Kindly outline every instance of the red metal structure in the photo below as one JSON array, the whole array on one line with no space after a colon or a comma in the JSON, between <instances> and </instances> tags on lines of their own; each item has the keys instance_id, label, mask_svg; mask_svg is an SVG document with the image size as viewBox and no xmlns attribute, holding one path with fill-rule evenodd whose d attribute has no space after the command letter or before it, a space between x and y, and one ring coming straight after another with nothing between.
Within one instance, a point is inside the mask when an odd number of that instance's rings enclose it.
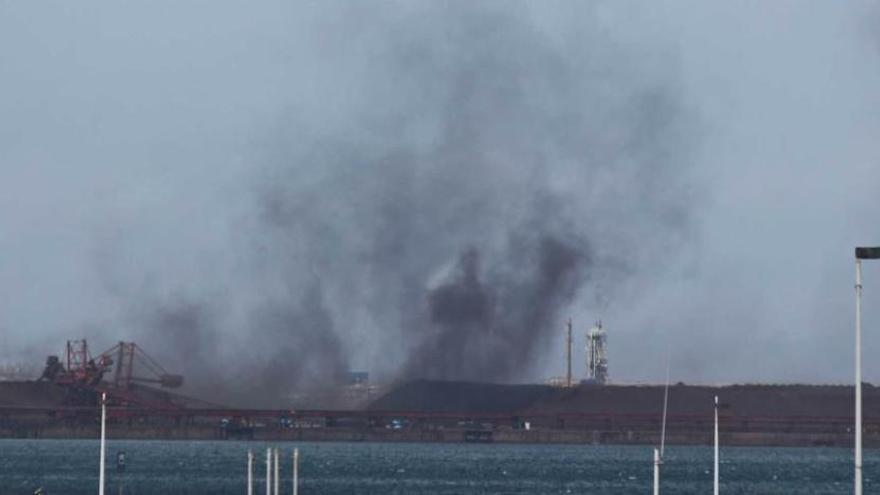
<instances>
[{"instance_id":1,"label":"red metal structure","mask_svg":"<svg viewBox=\"0 0 880 495\"><path fill-rule=\"evenodd\" d=\"M41 380L51 381L61 385L90 386L95 386L100 383L106 370L112 362L103 356L93 359L89 353L88 344L86 339L67 341L63 365L56 356L49 356Z\"/></svg>"},{"instance_id":2,"label":"red metal structure","mask_svg":"<svg viewBox=\"0 0 880 495\"><path fill-rule=\"evenodd\" d=\"M183 376L168 373L165 369L133 342L119 342L109 349L94 357L90 353L87 340L70 340L66 344L64 361L59 360L57 356L49 356L40 381L49 381L67 388L73 405L77 405L103 392L107 393L111 402L118 406L168 410L182 409L190 399L182 396L176 396L150 386L157 385L162 388L179 388L183 383ZM111 374L113 379L105 380Z\"/></svg>"},{"instance_id":3,"label":"red metal structure","mask_svg":"<svg viewBox=\"0 0 880 495\"><path fill-rule=\"evenodd\" d=\"M116 389L125 390L130 390L133 384L139 383L157 385L163 388L179 388L183 383L183 376L168 373L159 363L152 358L135 343L121 341L100 355L105 362L109 361L113 363L112 356L116 355L113 385ZM135 373L145 373L139 375Z\"/></svg>"}]
</instances>

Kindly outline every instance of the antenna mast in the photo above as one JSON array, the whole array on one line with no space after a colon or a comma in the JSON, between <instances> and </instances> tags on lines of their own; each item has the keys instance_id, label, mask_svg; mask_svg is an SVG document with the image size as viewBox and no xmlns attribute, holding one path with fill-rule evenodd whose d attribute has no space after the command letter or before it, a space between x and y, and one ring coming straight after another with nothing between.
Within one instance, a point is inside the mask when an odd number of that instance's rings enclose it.
<instances>
[{"instance_id":1,"label":"antenna mast","mask_svg":"<svg viewBox=\"0 0 880 495\"><path fill-rule=\"evenodd\" d=\"M572 387L572 350L573 338L572 325L572 321L569 317L567 324L567 340L566 338L567 346L567 362L566 385L568 387Z\"/></svg>"}]
</instances>

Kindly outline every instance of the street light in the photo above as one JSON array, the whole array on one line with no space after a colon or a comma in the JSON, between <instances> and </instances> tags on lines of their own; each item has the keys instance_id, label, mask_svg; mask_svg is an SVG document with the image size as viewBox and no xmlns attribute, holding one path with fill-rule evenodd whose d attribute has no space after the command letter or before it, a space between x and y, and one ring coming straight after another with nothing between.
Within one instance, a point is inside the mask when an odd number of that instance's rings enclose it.
<instances>
[{"instance_id":1,"label":"street light","mask_svg":"<svg viewBox=\"0 0 880 495\"><path fill-rule=\"evenodd\" d=\"M861 275L861 259L880 259L880 247L855 247L856 267L856 324L855 347L855 464L855 495L862 495L862 416L861 341L861 294L862 290Z\"/></svg>"}]
</instances>

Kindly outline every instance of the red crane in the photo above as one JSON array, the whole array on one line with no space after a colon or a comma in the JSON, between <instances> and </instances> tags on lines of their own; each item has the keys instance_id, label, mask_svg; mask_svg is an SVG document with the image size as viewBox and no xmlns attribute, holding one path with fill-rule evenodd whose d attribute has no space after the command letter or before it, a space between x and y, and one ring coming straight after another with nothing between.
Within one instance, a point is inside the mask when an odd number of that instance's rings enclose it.
<instances>
[{"instance_id":1,"label":"red crane","mask_svg":"<svg viewBox=\"0 0 880 495\"><path fill-rule=\"evenodd\" d=\"M134 342L120 342L95 357L90 356L87 340L69 340L66 345L65 358L63 362L56 356L48 356L40 381L50 381L58 385L99 393L106 392L112 401L119 405L124 405L162 409L174 409L183 408L186 401L185 397L174 395L152 387L157 386L164 388L179 388L183 383L183 376L169 373Z\"/></svg>"}]
</instances>

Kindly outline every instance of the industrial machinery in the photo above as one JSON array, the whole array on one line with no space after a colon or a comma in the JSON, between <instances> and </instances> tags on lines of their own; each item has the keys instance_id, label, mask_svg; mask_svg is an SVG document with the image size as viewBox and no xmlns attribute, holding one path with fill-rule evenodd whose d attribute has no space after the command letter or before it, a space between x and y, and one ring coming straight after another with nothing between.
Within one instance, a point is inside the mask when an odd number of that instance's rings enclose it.
<instances>
[{"instance_id":1,"label":"industrial machinery","mask_svg":"<svg viewBox=\"0 0 880 495\"><path fill-rule=\"evenodd\" d=\"M118 405L131 405L151 407L180 407L171 395L150 387L157 385L162 388L179 388L183 383L183 376L169 373L135 343L121 341L109 349L93 357L90 353L87 341L82 339L67 341L63 360L55 355L48 356L45 368L39 380L52 383L68 388L68 402L78 405L94 401L99 392L106 392Z\"/></svg>"},{"instance_id":2,"label":"industrial machinery","mask_svg":"<svg viewBox=\"0 0 880 495\"><path fill-rule=\"evenodd\" d=\"M134 342L120 342L101 354L102 359L112 362L111 356L116 356L115 362L116 366L113 375L112 381L114 388L126 390L131 389L132 385L136 383L158 385L163 388L179 388L184 383L181 375L170 374ZM147 375L135 375L136 371Z\"/></svg>"},{"instance_id":3,"label":"industrial machinery","mask_svg":"<svg viewBox=\"0 0 880 495\"><path fill-rule=\"evenodd\" d=\"M587 331L586 353L587 371L587 383L602 385L607 382L608 374L608 364L606 350L607 340L607 334L600 321L598 321L595 326Z\"/></svg>"},{"instance_id":4,"label":"industrial machinery","mask_svg":"<svg viewBox=\"0 0 880 495\"><path fill-rule=\"evenodd\" d=\"M111 364L113 360L108 360L101 356L93 359L89 353L87 341L83 340L66 341L65 357L63 362L55 355L48 356L45 368L39 380L52 382L60 385L97 386L102 380L104 374Z\"/></svg>"}]
</instances>

